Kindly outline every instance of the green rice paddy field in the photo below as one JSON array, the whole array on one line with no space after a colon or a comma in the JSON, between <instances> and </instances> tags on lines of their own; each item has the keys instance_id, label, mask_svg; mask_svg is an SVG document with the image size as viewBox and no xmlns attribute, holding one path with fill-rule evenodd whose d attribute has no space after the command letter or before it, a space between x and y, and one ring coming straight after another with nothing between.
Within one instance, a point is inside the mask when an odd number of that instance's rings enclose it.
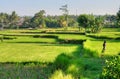
<instances>
[{"instance_id":1,"label":"green rice paddy field","mask_svg":"<svg viewBox=\"0 0 120 79\"><path fill-rule=\"evenodd\" d=\"M120 54L120 29L116 28L105 28L101 33L93 34L87 34L77 33L76 35L76 29L73 29L71 34L71 29L65 33L58 33L58 31L60 32L64 32L60 30L62 29L57 29L27 30L6 30L0 31L0 36L1 40L0 45L0 79L99 79L99 75L101 74L103 66L105 65L105 61L108 57ZM102 45L104 40L106 40L106 49L103 57L101 57ZM73 43L77 40L84 40L83 43ZM62 40L60 39L64 40L64 43L59 41ZM67 41L71 40L74 42L69 42ZM43 33L42 31L47 31ZM38 36L39 37L34 37L34 36Z\"/></svg>"}]
</instances>

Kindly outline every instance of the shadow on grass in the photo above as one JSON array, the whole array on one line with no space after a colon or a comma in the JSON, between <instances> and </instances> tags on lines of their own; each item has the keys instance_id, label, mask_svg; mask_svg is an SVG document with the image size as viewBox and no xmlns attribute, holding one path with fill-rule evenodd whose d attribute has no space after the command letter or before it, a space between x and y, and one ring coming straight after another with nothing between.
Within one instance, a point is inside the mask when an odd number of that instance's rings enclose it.
<instances>
[{"instance_id":1,"label":"shadow on grass","mask_svg":"<svg viewBox=\"0 0 120 79\"><path fill-rule=\"evenodd\" d=\"M37 43L42 44L57 44L54 42L38 42L40 41L34 42L25 41L21 41L19 42L6 42L9 43L23 43L30 44L34 43L37 44L35 43L39 44Z\"/></svg>"},{"instance_id":2,"label":"shadow on grass","mask_svg":"<svg viewBox=\"0 0 120 79\"><path fill-rule=\"evenodd\" d=\"M120 37L118 37L114 38L114 37L102 36L91 35L87 35L85 36L89 37L100 40L100 39L109 40L118 40L119 42L120 38Z\"/></svg>"},{"instance_id":3,"label":"shadow on grass","mask_svg":"<svg viewBox=\"0 0 120 79\"><path fill-rule=\"evenodd\" d=\"M85 53L87 52L84 52L84 47L83 49L82 45L79 45L77 49L70 55L65 54L63 53L57 56L54 62L52 63L47 62L45 63L38 62L34 61L24 62L8 62L2 63L1 61L0 66L0 78L3 79L57 79L55 78L60 79L67 79L67 76L70 79L76 78L75 79L87 78L94 79L98 78L98 76L100 73L102 69L103 64L101 63L103 60L104 59L94 57L94 56L85 57L84 54ZM63 73L62 77L60 76L61 72ZM58 74L56 74L56 71L58 71ZM59 74L59 70L61 71Z\"/></svg>"},{"instance_id":4,"label":"shadow on grass","mask_svg":"<svg viewBox=\"0 0 120 79\"><path fill-rule=\"evenodd\" d=\"M96 39L113 39L115 38L105 36L101 36L91 35L87 35L85 36L90 37Z\"/></svg>"},{"instance_id":5,"label":"shadow on grass","mask_svg":"<svg viewBox=\"0 0 120 79\"><path fill-rule=\"evenodd\" d=\"M81 78L86 79L84 78L94 79L99 78L99 74L101 73L102 68L104 64L104 60L106 59L100 58L97 56L91 53L95 53L93 52L83 48L81 44L76 50L76 51L73 52L72 55L68 55L62 54L58 56L53 64L54 66L54 71L56 71L63 70L61 71L65 74L63 75L71 74L72 77L74 77L74 79L83 79ZM58 78L58 76L56 75L57 76L53 75ZM85 51L86 50L88 51Z\"/></svg>"}]
</instances>

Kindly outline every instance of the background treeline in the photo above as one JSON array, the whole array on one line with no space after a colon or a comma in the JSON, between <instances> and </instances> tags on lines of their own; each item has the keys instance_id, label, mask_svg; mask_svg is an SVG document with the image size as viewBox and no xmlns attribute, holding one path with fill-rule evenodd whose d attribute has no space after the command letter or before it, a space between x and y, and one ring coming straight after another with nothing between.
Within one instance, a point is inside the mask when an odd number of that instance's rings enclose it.
<instances>
[{"instance_id":1,"label":"background treeline","mask_svg":"<svg viewBox=\"0 0 120 79\"><path fill-rule=\"evenodd\" d=\"M27 28L32 29L43 28L47 27L50 28L54 28L65 27L66 21L63 13L63 15L55 15L57 16L47 15L46 17L45 12L44 10L41 10L33 16L18 16L16 12L14 11L10 14L4 13L0 13L0 27L1 31L3 29L12 29ZM106 27L119 27L120 25L120 10L119 10L116 15L94 15L90 14L90 15L85 14L78 16L80 15L68 15L68 23L67 27L84 27L84 28L88 27L87 24L93 23L96 22L98 26L100 21L100 17L102 21L102 23L103 25L101 26ZM82 24L79 22L85 22L86 25L84 26L84 23ZM80 20L81 16L82 18L81 20L83 21L80 21ZM93 21L93 18L97 20ZM90 22L91 21L93 22Z\"/></svg>"}]
</instances>

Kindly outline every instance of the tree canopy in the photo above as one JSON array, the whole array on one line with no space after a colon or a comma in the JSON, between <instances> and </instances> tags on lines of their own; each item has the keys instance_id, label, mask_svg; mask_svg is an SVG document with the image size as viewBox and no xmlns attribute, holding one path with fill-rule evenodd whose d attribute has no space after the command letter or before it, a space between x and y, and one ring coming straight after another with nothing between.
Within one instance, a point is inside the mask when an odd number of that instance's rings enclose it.
<instances>
[{"instance_id":1,"label":"tree canopy","mask_svg":"<svg viewBox=\"0 0 120 79\"><path fill-rule=\"evenodd\" d=\"M89 28L91 29L91 32L98 32L102 29L103 23L103 18L99 16L97 17L96 17L92 15L83 14L79 16L77 20L79 24L79 27L81 27L85 28L85 31L89 31L86 29Z\"/></svg>"},{"instance_id":2,"label":"tree canopy","mask_svg":"<svg viewBox=\"0 0 120 79\"><path fill-rule=\"evenodd\" d=\"M116 15L117 21L117 26L120 27L120 7L118 12L117 13L117 17Z\"/></svg>"},{"instance_id":3,"label":"tree canopy","mask_svg":"<svg viewBox=\"0 0 120 79\"><path fill-rule=\"evenodd\" d=\"M42 28L46 26L45 23L45 18L44 20L45 15L44 17L45 11L44 10L40 10L39 12L35 14L33 18L31 20L31 26L35 28L37 28L35 27L39 28L37 27Z\"/></svg>"}]
</instances>

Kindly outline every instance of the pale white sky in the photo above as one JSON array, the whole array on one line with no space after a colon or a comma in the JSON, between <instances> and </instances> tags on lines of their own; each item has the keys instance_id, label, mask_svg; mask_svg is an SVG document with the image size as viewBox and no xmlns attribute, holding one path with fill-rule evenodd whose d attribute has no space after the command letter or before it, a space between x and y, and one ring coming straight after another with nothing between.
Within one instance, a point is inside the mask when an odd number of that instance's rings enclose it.
<instances>
[{"instance_id":1,"label":"pale white sky","mask_svg":"<svg viewBox=\"0 0 120 79\"><path fill-rule=\"evenodd\" d=\"M36 12L40 12L38 11L44 9L46 11L46 15L59 15L63 13L58 9L61 7L61 6L66 4L68 5L69 13L70 14L76 14L77 12L78 16L80 14L85 14L83 13L89 14L93 13L94 14L100 15L109 14L116 14L116 13L118 10L120 6L120 0L0 0L0 12L4 12L11 13L12 11L16 11L18 15L22 16L26 15L29 16L33 16Z\"/></svg>"}]
</instances>

